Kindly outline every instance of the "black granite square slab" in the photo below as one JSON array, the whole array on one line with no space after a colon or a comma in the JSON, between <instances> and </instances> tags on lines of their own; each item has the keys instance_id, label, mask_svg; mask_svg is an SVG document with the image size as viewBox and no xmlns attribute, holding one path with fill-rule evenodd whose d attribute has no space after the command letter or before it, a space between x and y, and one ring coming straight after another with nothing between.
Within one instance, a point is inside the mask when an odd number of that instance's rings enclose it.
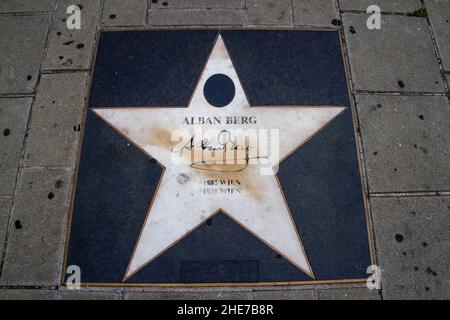
<instances>
[{"instance_id":1,"label":"black granite square slab","mask_svg":"<svg viewBox=\"0 0 450 320\"><path fill-rule=\"evenodd\" d=\"M367 267L372 264L365 209L345 70L338 31L233 30L210 30L167 30L103 32L100 37L90 93L70 226L70 234L65 265L78 265L82 273L81 283L90 284L95 283L117 285L150 284L229 283L306 283L365 280ZM155 160L150 158L92 112L91 108L161 107L186 106L190 98L216 38L221 33L251 106L344 106L348 108L281 164L277 175L296 225L301 225L299 231L316 279L313 279L278 254L223 213L219 212L127 280L123 280L128 264L163 170Z\"/></svg>"}]
</instances>

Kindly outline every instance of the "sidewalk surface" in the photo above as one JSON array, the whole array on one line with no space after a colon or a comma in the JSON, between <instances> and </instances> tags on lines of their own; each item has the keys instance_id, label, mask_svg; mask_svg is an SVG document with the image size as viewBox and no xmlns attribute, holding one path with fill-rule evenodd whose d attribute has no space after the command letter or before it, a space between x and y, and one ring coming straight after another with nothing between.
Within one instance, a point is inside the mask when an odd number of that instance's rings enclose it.
<instances>
[{"instance_id":1,"label":"sidewalk surface","mask_svg":"<svg viewBox=\"0 0 450 320\"><path fill-rule=\"evenodd\" d=\"M0 299L292 299L450 299L450 293L450 41L450 0L277 0L127 0L79 0L75 3L81 7L81 30L66 29L67 7L73 3L69 0L2 0L0 4L0 267ZM138 30L174 27L192 28L268 28L338 30L342 36L346 62L349 66L350 89L357 121L357 138L363 170L364 190L369 201L370 231L373 235L376 260L381 269L381 290L368 290L365 284L326 284L262 287L154 287L148 288L84 287L80 290L69 290L61 284L66 236L73 182L84 123L91 71L100 30ZM368 30L366 7L376 3L381 9L381 30Z\"/></svg>"}]
</instances>

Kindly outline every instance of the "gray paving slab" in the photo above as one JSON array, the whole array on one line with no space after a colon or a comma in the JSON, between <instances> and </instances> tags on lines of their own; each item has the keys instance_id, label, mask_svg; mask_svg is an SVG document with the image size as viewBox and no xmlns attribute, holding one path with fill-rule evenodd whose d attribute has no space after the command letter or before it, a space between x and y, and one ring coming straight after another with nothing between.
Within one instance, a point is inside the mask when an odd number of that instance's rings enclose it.
<instances>
[{"instance_id":1,"label":"gray paving slab","mask_svg":"<svg viewBox=\"0 0 450 320\"><path fill-rule=\"evenodd\" d=\"M241 8L243 1L239 0L192 0L188 1L182 0L172 0L168 1L162 0L157 0L155 1L150 1L151 8L175 8L180 9L203 8L201 9L208 8Z\"/></svg>"},{"instance_id":2,"label":"gray paving slab","mask_svg":"<svg viewBox=\"0 0 450 320\"><path fill-rule=\"evenodd\" d=\"M286 289L282 290L270 290L272 291L264 290L252 291L252 299L255 300L317 300L316 294L314 290L295 290Z\"/></svg>"},{"instance_id":3,"label":"gray paving slab","mask_svg":"<svg viewBox=\"0 0 450 320\"><path fill-rule=\"evenodd\" d=\"M53 300L57 298L57 290L29 289L0 289L0 300Z\"/></svg>"},{"instance_id":4,"label":"gray paving slab","mask_svg":"<svg viewBox=\"0 0 450 320\"><path fill-rule=\"evenodd\" d=\"M0 250L3 250L3 245L6 238L8 226L10 210L12 202L12 199L7 199L1 198L0 201Z\"/></svg>"},{"instance_id":5,"label":"gray paving slab","mask_svg":"<svg viewBox=\"0 0 450 320\"><path fill-rule=\"evenodd\" d=\"M147 10L147 0L130 0L126 1L120 0L106 0L104 4L102 16L102 25L109 26L137 26L146 24Z\"/></svg>"},{"instance_id":6,"label":"gray paving slab","mask_svg":"<svg viewBox=\"0 0 450 320\"><path fill-rule=\"evenodd\" d=\"M43 64L43 70L61 70L88 69L91 65L97 27L100 22L100 17L101 9L100 7L101 1L80 0L75 3L81 8L81 29L77 30L69 30L66 24L66 20L69 16L66 12L68 6L74 4L72 0L58 0L55 20L49 34L49 40L46 58Z\"/></svg>"},{"instance_id":7,"label":"gray paving slab","mask_svg":"<svg viewBox=\"0 0 450 320\"><path fill-rule=\"evenodd\" d=\"M127 289L125 293L125 299L130 300L184 300L182 299L191 300L249 300L251 297L251 293L248 291L213 291L209 292L201 291L197 292L191 291L186 292L180 291L167 291L167 290L159 292L153 291L149 291L134 289Z\"/></svg>"},{"instance_id":8,"label":"gray paving slab","mask_svg":"<svg viewBox=\"0 0 450 320\"><path fill-rule=\"evenodd\" d=\"M379 198L372 198L370 202L374 225L378 259L381 269L383 299L450 299L450 232L450 197L446 196L436 197Z\"/></svg>"},{"instance_id":9,"label":"gray paving slab","mask_svg":"<svg viewBox=\"0 0 450 320\"><path fill-rule=\"evenodd\" d=\"M36 16L0 16L0 94L15 93L30 93L34 92L44 52L46 38L51 19L51 15L40 15Z\"/></svg>"},{"instance_id":10,"label":"gray paving slab","mask_svg":"<svg viewBox=\"0 0 450 320\"><path fill-rule=\"evenodd\" d=\"M16 177L19 166L23 143L31 106L32 102L32 98L15 98L13 99L0 99L0 186L0 196L13 196L16 182Z\"/></svg>"},{"instance_id":11,"label":"gray paving slab","mask_svg":"<svg viewBox=\"0 0 450 320\"><path fill-rule=\"evenodd\" d=\"M152 25L160 25L164 26L169 25L243 25L244 21L243 13L241 10L225 9L152 9L149 12L149 23Z\"/></svg>"},{"instance_id":12,"label":"gray paving slab","mask_svg":"<svg viewBox=\"0 0 450 320\"><path fill-rule=\"evenodd\" d=\"M444 87L427 22L425 18L388 15L382 15L381 30L369 30L366 25L367 16L363 14L343 14L345 35L349 56L352 76L355 90L381 91L444 92Z\"/></svg>"},{"instance_id":13,"label":"gray paving slab","mask_svg":"<svg viewBox=\"0 0 450 320\"><path fill-rule=\"evenodd\" d=\"M71 190L71 183L72 172L68 170L30 170L24 169L22 173L17 194L15 198L11 214L11 222L5 259L0 281L1 285L56 286L60 281L61 271L69 206L69 194Z\"/></svg>"},{"instance_id":14,"label":"gray paving slab","mask_svg":"<svg viewBox=\"0 0 450 320\"><path fill-rule=\"evenodd\" d=\"M334 0L317 0L313 1L293 0L293 9L294 25L305 26L310 26L329 27L331 26L340 27L341 23L338 19L337 9Z\"/></svg>"},{"instance_id":15,"label":"gray paving slab","mask_svg":"<svg viewBox=\"0 0 450 320\"><path fill-rule=\"evenodd\" d=\"M446 71L450 71L450 1L446 0L426 0L425 3L428 14L429 19L437 44L438 48L442 61L443 66Z\"/></svg>"},{"instance_id":16,"label":"gray paving slab","mask_svg":"<svg viewBox=\"0 0 450 320\"><path fill-rule=\"evenodd\" d=\"M450 133L450 111L448 99L442 96L357 96L356 101L362 136L363 146L369 183L369 192L398 192L450 190Z\"/></svg>"},{"instance_id":17,"label":"gray paving slab","mask_svg":"<svg viewBox=\"0 0 450 320\"><path fill-rule=\"evenodd\" d=\"M71 166L75 165L78 147L80 140L83 112L85 105L85 99L87 92L87 74L83 72L78 72L74 73L68 73L48 74L42 75L38 94L31 115L31 122L25 149L24 160L24 166Z\"/></svg>"},{"instance_id":18,"label":"gray paving slab","mask_svg":"<svg viewBox=\"0 0 450 320\"><path fill-rule=\"evenodd\" d=\"M379 290L374 289L370 290L366 288L334 288L332 289L324 289L318 290L318 299L321 300L380 300L381 298Z\"/></svg>"},{"instance_id":19,"label":"gray paving slab","mask_svg":"<svg viewBox=\"0 0 450 320\"><path fill-rule=\"evenodd\" d=\"M353 10L366 11L370 5L378 5L382 12L405 13L410 13L420 9L422 5L420 0L339 0L339 5L341 10Z\"/></svg>"},{"instance_id":20,"label":"gray paving slab","mask_svg":"<svg viewBox=\"0 0 450 320\"><path fill-rule=\"evenodd\" d=\"M287 25L291 24L292 16L292 5L291 0L247 0L245 4L247 24L252 25L257 25L261 24L266 25Z\"/></svg>"},{"instance_id":21,"label":"gray paving slab","mask_svg":"<svg viewBox=\"0 0 450 320\"><path fill-rule=\"evenodd\" d=\"M33 12L52 12L54 8L55 2L57 0L4 0L0 2L0 13L12 13Z\"/></svg>"},{"instance_id":22,"label":"gray paving slab","mask_svg":"<svg viewBox=\"0 0 450 320\"><path fill-rule=\"evenodd\" d=\"M83 288L71 290L61 288L58 293L57 299L66 300L120 300L120 292L116 289L93 290L89 288Z\"/></svg>"}]
</instances>

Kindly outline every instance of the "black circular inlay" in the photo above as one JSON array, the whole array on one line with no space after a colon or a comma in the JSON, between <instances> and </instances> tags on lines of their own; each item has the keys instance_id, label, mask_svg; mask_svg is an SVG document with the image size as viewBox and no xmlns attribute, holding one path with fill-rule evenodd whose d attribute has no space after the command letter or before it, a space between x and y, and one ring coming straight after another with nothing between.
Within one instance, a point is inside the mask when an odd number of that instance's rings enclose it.
<instances>
[{"instance_id":1,"label":"black circular inlay","mask_svg":"<svg viewBox=\"0 0 450 320\"><path fill-rule=\"evenodd\" d=\"M233 81L227 76L223 74L216 74L210 77L209 77L204 86L204 95L208 103L216 107L223 107L229 104L233 99L235 95L235 87Z\"/></svg>"}]
</instances>

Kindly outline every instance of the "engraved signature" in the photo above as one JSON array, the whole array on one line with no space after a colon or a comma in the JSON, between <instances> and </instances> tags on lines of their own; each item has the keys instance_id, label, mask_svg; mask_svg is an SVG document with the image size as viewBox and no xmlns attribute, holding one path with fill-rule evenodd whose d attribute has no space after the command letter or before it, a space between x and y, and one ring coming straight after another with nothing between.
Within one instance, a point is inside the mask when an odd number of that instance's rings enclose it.
<instances>
[{"instance_id":1,"label":"engraved signature","mask_svg":"<svg viewBox=\"0 0 450 320\"><path fill-rule=\"evenodd\" d=\"M179 153L185 150L192 151L197 150L213 152L217 151L224 152L225 156L225 162L230 159L226 159L226 153L229 152L233 154L238 153L244 153L245 157L239 157L233 158L234 163L230 163L234 165L238 162L244 161L238 168L234 168L234 166L228 166L231 164L226 162L223 168L219 168L207 167L212 165L217 164L217 160L207 160L195 161L190 164L190 167L198 170L218 172L241 172L247 168L251 159L268 159L268 156L249 156L249 152L252 150L252 146L246 145L240 145L231 140L231 135L227 130L223 130L219 133L216 145L206 138L205 138L195 144L195 135L192 135L186 144L178 148L172 147L170 152Z\"/></svg>"}]
</instances>

